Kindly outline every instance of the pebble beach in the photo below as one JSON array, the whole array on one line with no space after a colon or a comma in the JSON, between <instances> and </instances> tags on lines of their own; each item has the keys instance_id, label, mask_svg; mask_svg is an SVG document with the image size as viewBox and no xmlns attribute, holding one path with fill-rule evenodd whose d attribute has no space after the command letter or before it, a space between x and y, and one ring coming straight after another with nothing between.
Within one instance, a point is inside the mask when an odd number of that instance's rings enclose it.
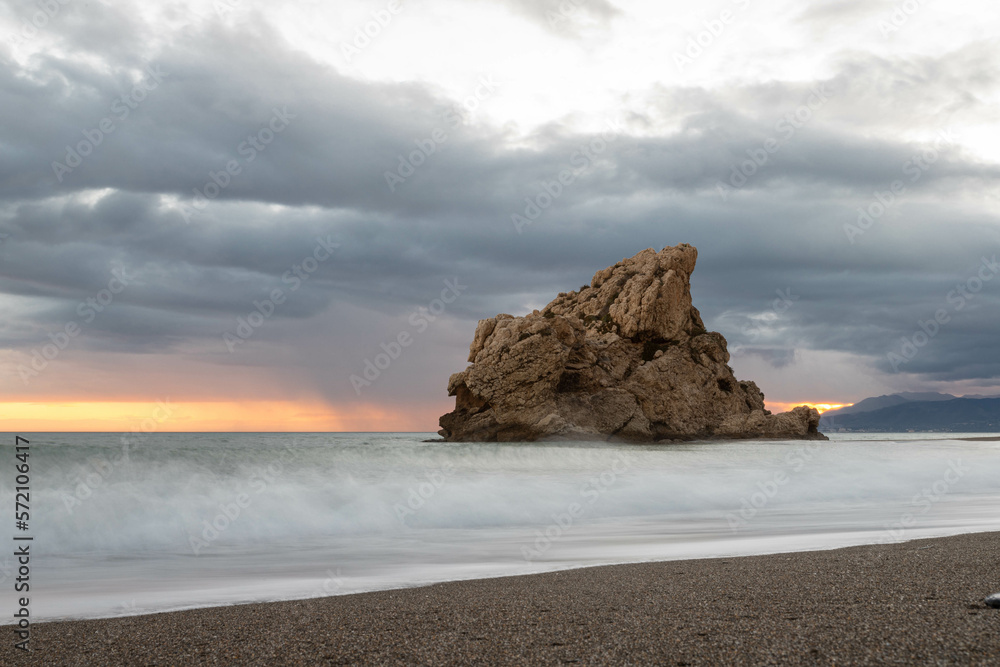
<instances>
[{"instance_id":1,"label":"pebble beach","mask_svg":"<svg viewBox=\"0 0 1000 667\"><path fill-rule=\"evenodd\" d=\"M985 606L984 597L1000 590L1000 533L977 534L821 551L593 567L535 575L451 582L432 586L294 601L274 602L105 619L43 623L33 626L31 656L14 650L11 640L3 643L2 664L75 665L415 665L518 664L805 665L992 665L1000 654L1000 610Z\"/></svg>"}]
</instances>

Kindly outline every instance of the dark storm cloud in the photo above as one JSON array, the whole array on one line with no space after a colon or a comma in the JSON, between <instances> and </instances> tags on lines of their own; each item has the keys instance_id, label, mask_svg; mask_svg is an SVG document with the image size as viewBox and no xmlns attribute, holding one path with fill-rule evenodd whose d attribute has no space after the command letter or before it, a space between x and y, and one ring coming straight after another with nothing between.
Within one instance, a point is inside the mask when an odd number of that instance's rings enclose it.
<instances>
[{"instance_id":1,"label":"dark storm cloud","mask_svg":"<svg viewBox=\"0 0 1000 667\"><path fill-rule=\"evenodd\" d=\"M159 192L177 195L196 224L207 216L196 208L198 194L219 174L230 182L213 201L253 200L296 205L311 204L398 216L455 214L487 217L531 194L539 183L550 182L592 141L603 141L589 136L543 137L540 150L498 151L504 137L473 134L468 127L450 128L444 119L432 116L433 100L399 89L384 100L372 96L354 101L353 118L338 115L335 110L292 95L293 124L262 151L253 153L254 164L245 163L239 147L252 151L243 140L260 129L245 119L205 118L178 124L165 117L132 135L123 126L56 187L24 185L23 177L6 179L12 198L92 188L113 188L144 192ZM567 188L559 203L571 206L598 196L630 196L641 190L711 190L721 182L728 183L734 170L770 137L786 137L794 127L756 124L732 110L709 115L703 113L687 118L685 130L669 137L644 139L616 136L571 189ZM761 188L785 178L858 188L898 177L904 164L924 147L885 140L862 140L830 130L803 127L782 150L780 158L769 161L746 185L747 190ZM922 187L943 180L976 176L995 177L996 168L966 163L946 148L932 170L923 175ZM449 135L413 174L389 190L385 172L407 173L398 166L429 140L435 130ZM51 165L38 158L34 164L8 164L9 173L51 178ZM68 151L51 140L47 145L25 147L24 155L61 155ZM386 114L381 104L413 108L394 117ZM198 95L177 84L161 95ZM232 160L240 162L240 174L225 175L225 165ZM189 147L172 140L173 135L189 132ZM213 138L228 132L234 139L221 144ZM205 102L214 105L225 100L226 91ZM62 138L76 140L82 132L67 131ZM154 110L158 100L150 99L141 111ZM345 88L361 88L355 83L344 83ZM258 117L272 115L264 108ZM732 128L741 128L736 139Z\"/></svg>"},{"instance_id":2,"label":"dark storm cloud","mask_svg":"<svg viewBox=\"0 0 1000 667\"><path fill-rule=\"evenodd\" d=\"M264 25L236 32L208 22L140 59L131 49L106 50L83 23L68 22L60 35L75 50L105 56L107 67L50 55L0 69L0 229L10 235L0 247L0 291L23 298L20 321L0 329L0 346L23 351L36 347L67 321L79 318L79 304L105 288L116 269L137 277L85 330L80 350L192 352L225 364L288 365L278 347L294 348L295 363L331 396L352 395L346 377L440 293L443 279L456 277L469 288L374 392L412 391L460 367L476 320L502 311L519 313L590 281L594 271L642 249L690 242L702 251L692 290L707 324L777 367L793 362L796 349L844 351L867 357L875 368L942 380L995 377L999 373L1000 279L987 285L911 359L893 370L889 359L981 261L1000 249L1000 226L975 203L998 184L998 166L978 163L953 144L936 146L934 161L912 182L904 167L935 144L933 139L909 139L886 128L903 127L925 137L952 125L984 119L996 84L990 47L979 43L934 59L885 59L853 53L830 78L811 82L752 83L719 90L662 86L651 90L640 110L622 111L618 133L571 133L557 126L545 127L510 149L508 130L457 123L447 113L455 104L425 85L361 83L292 50ZM220 337L276 288L289 291L288 272L311 254L319 240L340 245L246 344L255 354L229 354ZM907 192L854 241L845 231L894 179L906 179ZM115 119L113 130L60 181L51 167L107 118ZM582 160L573 181L519 233L512 220ZM722 196L718 188L770 139L781 142L765 163ZM250 161L240 147L270 125L278 109L288 122ZM194 199L232 160L241 167L203 208ZM436 149L408 176L399 165L430 140ZM587 3L588 11L605 21L614 16L612 5ZM123 96L136 106L122 119L114 109ZM773 305L782 290L796 297L783 309ZM148 27L121 27L138 40ZM390 189L386 171L403 178ZM141 102L132 92L147 83Z\"/></svg>"},{"instance_id":3,"label":"dark storm cloud","mask_svg":"<svg viewBox=\"0 0 1000 667\"><path fill-rule=\"evenodd\" d=\"M248 200L436 216L444 210L481 217L518 198L535 182L551 179L591 137L541 131L534 138L539 150L505 151L502 131L458 125L443 111L453 105L418 85L360 84L287 49L264 27L254 36L210 26L148 60L100 73L48 57L29 75L12 67L3 81L5 139L12 148L0 163L0 192L12 199L104 187L177 195L189 210L216 173L229 180L216 199ZM871 134L881 123L931 119L941 131L954 119L940 110L963 105L966 97L993 85L986 76L973 80L966 73L970 56L962 53L922 67L939 78L960 79L961 87L904 84L893 63L849 61L842 74L820 84L748 85L717 94L698 89L665 90L650 98L659 115L682 124L681 132L640 140L624 136L611 143L600 162L563 196L569 205L591 195L627 196L639 189L707 190L730 178L733 168L770 138L780 142L780 154L748 182L747 188L769 187L782 178L856 187L893 177L921 146ZM965 162L950 148L922 183L997 171ZM387 184L386 171L400 173L415 150L430 144L436 151L402 183ZM131 110L119 101L151 78L138 65L151 66L162 78ZM86 132L102 141L77 167L56 174L52 163L71 164L73 148L88 144ZM252 139L268 128L276 112L289 116L287 126L259 151ZM107 135L98 130L102 119L111 119L115 128ZM240 174L223 174L232 159ZM864 118L856 110L860 100L868 111ZM937 99L933 109L917 100ZM435 131L446 140L433 142ZM818 100L815 110L803 107ZM249 38L256 48L244 49Z\"/></svg>"}]
</instances>

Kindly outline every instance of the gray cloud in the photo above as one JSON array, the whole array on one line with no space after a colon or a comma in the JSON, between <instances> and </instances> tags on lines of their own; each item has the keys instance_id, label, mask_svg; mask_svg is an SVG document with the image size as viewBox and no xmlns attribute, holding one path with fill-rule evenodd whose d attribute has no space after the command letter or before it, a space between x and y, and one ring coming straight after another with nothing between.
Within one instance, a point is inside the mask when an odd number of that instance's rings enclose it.
<instances>
[{"instance_id":1,"label":"gray cloud","mask_svg":"<svg viewBox=\"0 0 1000 667\"><path fill-rule=\"evenodd\" d=\"M500 312L521 312L589 281L594 271L645 248L693 242L702 252L692 289L708 324L777 368L792 364L802 350L846 352L912 383L995 379L999 374L1000 280L988 284L911 360L894 370L888 358L972 273L983 255L1000 251L1000 225L982 197L997 190L998 168L947 145L890 210L852 243L844 230L894 179L910 179L903 167L932 144L934 131L988 119L996 84L993 45L978 42L933 58L845 55L831 75L814 81L749 81L719 89L652 84L621 116L622 132L606 139L547 125L513 147L505 128L455 122L443 112L454 104L428 85L360 82L312 60L261 24L235 30L210 21L149 53L130 47L149 27L117 24L129 37L115 42L74 13L57 34L75 52L101 54L106 67L50 53L22 66L7 58L0 70L0 225L0 292L13 300L16 319L0 328L0 347L26 354L78 314L79 304L105 288L115 268L137 277L84 331L67 358L92 352L188 355L210 365L258 365L306 379L332 400L356 398L345 379L439 294L443 279L457 277L469 287L371 395L402 400L409 394L441 392L449 373L461 367L476 319ZM309 256L319 238L340 246L237 353L229 354L221 337L275 289L290 289L285 274ZM576 180L519 235L512 221L585 147L592 151ZM60 183L51 168L109 116L116 126ZM770 138L781 138L780 148L741 186L720 197L717 187ZM392 192L385 176L438 130L448 137ZM242 170L187 222L181 209L234 159ZM149 65L163 69L162 81L120 120L113 105L147 77ZM832 93L790 136L777 126L824 84ZM250 162L240 146L267 127L277 107L290 121ZM605 2L581 7L593 20L610 21L618 11ZM789 309L774 313L775 289L799 296ZM540 21L549 5L517 2L514 7Z\"/></svg>"}]
</instances>

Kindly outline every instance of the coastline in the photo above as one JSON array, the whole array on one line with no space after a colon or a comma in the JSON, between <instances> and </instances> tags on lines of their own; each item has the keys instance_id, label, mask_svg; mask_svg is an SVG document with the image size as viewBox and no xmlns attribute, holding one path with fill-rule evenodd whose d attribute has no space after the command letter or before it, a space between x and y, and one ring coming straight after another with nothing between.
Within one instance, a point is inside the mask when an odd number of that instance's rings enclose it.
<instances>
[{"instance_id":1,"label":"coastline","mask_svg":"<svg viewBox=\"0 0 1000 667\"><path fill-rule=\"evenodd\" d=\"M48 664L122 665L127 664L564 664L860 664L880 662L915 664L992 664L1000 650L1000 610L986 608L983 598L1000 590L1000 533L993 532L810 552L592 567L541 574L452 582L428 586L286 602L272 602L103 619L38 623L32 627L33 658ZM0 654L4 663L25 659L6 641Z\"/></svg>"}]
</instances>

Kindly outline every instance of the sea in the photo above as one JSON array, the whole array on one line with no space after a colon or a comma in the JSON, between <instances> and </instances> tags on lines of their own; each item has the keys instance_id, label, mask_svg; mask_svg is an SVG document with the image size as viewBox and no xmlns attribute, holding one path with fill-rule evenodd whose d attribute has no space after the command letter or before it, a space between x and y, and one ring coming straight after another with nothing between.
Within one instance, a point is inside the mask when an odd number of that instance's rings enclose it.
<instances>
[{"instance_id":1,"label":"sea","mask_svg":"<svg viewBox=\"0 0 1000 667\"><path fill-rule=\"evenodd\" d=\"M990 434L833 434L830 441L732 441L650 445L590 443L446 443L430 433L20 433L28 440L28 521L20 529L15 522L15 486L19 486L14 434L0 434L0 505L8 514L0 529L0 623L11 623L17 598L28 596L33 621L106 617L255 602L298 599L425 585L437 582L527 574L598 565L816 550L1000 529L1000 442L961 440ZM29 593L14 593L20 569L14 545L30 544Z\"/></svg>"}]
</instances>

